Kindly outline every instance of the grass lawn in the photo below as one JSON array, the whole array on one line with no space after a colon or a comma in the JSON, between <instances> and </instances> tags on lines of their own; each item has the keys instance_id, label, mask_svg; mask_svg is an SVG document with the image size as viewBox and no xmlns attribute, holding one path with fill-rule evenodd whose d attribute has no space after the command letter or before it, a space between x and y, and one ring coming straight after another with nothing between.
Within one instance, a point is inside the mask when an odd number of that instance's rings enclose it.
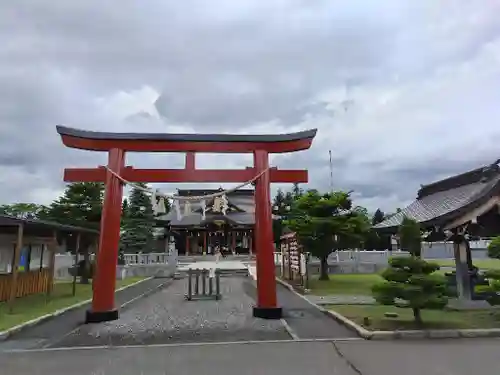
<instances>
[{"instance_id":1,"label":"grass lawn","mask_svg":"<svg viewBox=\"0 0 500 375\"><path fill-rule=\"evenodd\" d=\"M91 298L92 296L92 288L91 284L86 285L76 284L76 296L72 295L72 282L56 282L54 285L51 297L47 297L45 293L41 294L27 296L16 300L14 305L13 312L9 314L9 308L7 302L0 302L0 332L12 327L33 319ZM142 277L134 277L121 280L117 280L116 285L117 288L129 285L145 278Z\"/></svg>"},{"instance_id":2,"label":"grass lawn","mask_svg":"<svg viewBox=\"0 0 500 375\"><path fill-rule=\"evenodd\" d=\"M330 280L326 281L321 281L316 278L310 280L309 289L311 290L310 294L317 295L371 295L371 289L374 284L384 280L377 274L330 274Z\"/></svg>"},{"instance_id":3,"label":"grass lawn","mask_svg":"<svg viewBox=\"0 0 500 375\"><path fill-rule=\"evenodd\" d=\"M496 259L476 259L478 260L473 260L473 264L476 266L481 269L500 269L500 260ZM427 260L427 261L439 264L440 266L444 266L455 267L455 262L453 259L445 260L429 260L431 259Z\"/></svg>"},{"instance_id":4,"label":"grass lawn","mask_svg":"<svg viewBox=\"0 0 500 375\"><path fill-rule=\"evenodd\" d=\"M338 312L353 321L367 329L374 330L401 330L416 329L413 319L413 314L411 309L376 305L371 306L363 305L337 305L328 307L330 310ZM500 310L494 310L456 311L446 311L422 310L422 318L424 322L424 328L445 329L463 329L486 328L500 328ZM388 318L383 315L387 312L394 312L400 315L398 318ZM368 326L364 324L364 317L369 317L371 322Z\"/></svg>"}]
</instances>

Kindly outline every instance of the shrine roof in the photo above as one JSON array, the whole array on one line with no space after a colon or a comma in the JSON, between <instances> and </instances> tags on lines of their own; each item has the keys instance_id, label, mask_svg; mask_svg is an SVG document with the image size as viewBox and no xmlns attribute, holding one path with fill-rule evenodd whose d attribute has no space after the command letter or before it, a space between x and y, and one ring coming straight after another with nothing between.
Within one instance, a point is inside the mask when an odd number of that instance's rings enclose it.
<instances>
[{"instance_id":1,"label":"shrine roof","mask_svg":"<svg viewBox=\"0 0 500 375\"><path fill-rule=\"evenodd\" d=\"M64 143L68 147L88 150L107 151L113 148L120 148L127 151L146 152L185 152L189 151L198 152L252 152L258 148L273 153L290 152L308 149L311 145L313 139L317 133L317 129L306 130L294 133L282 134L186 134L164 133L116 133L82 130L58 125L56 128Z\"/></svg>"},{"instance_id":2,"label":"shrine roof","mask_svg":"<svg viewBox=\"0 0 500 375\"><path fill-rule=\"evenodd\" d=\"M495 163L435 182L427 185L423 185L418 192L416 200L407 207L373 227L382 231L395 232L405 217L413 219L420 223L422 227L426 228L445 225L455 219L462 216L484 204L491 198L500 194L500 169L497 161Z\"/></svg>"}]
</instances>

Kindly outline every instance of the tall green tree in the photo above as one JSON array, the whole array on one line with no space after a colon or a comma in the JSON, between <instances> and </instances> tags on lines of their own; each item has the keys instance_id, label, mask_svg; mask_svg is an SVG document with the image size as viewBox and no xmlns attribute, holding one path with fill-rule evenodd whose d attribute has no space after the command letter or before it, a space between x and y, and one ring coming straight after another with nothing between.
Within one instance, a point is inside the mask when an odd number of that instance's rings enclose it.
<instances>
[{"instance_id":1,"label":"tall green tree","mask_svg":"<svg viewBox=\"0 0 500 375\"><path fill-rule=\"evenodd\" d=\"M48 209L46 206L33 203L15 203L13 204L0 205L0 214L12 216L17 218L26 219L38 219L42 215L43 217L44 212Z\"/></svg>"},{"instance_id":2,"label":"tall green tree","mask_svg":"<svg viewBox=\"0 0 500 375\"><path fill-rule=\"evenodd\" d=\"M382 251L390 248L390 235L379 232L372 227L367 234L365 245L365 250L375 250ZM373 227L374 226L379 223L385 220L386 216L385 216L384 212L377 208L371 219L371 223Z\"/></svg>"},{"instance_id":3,"label":"tall green tree","mask_svg":"<svg viewBox=\"0 0 500 375\"><path fill-rule=\"evenodd\" d=\"M291 194L294 200L300 198L304 193L303 189L300 187L299 183L294 183L293 185Z\"/></svg>"},{"instance_id":4,"label":"tall green tree","mask_svg":"<svg viewBox=\"0 0 500 375\"><path fill-rule=\"evenodd\" d=\"M315 190L309 190L297 199L294 203L286 225L296 233L300 243L306 250L320 259L320 280L329 280L327 259L330 253L339 249L351 248L360 245L366 232L370 226L363 208L353 206L350 194L342 191L322 194Z\"/></svg>"},{"instance_id":5,"label":"tall green tree","mask_svg":"<svg viewBox=\"0 0 500 375\"><path fill-rule=\"evenodd\" d=\"M385 216L384 212L379 209L377 209L372 217L372 225L375 225L380 223L384 221L385 217Z\"/></svg>"},{"instance_id":6,"label":"tall green tree","mask_svg":"<svg viewBox=\"0 0 500 375\"><path fill-rule=\"evenodd\" d=\"M40 213L39 218L65 224L91 228L94 229L99 229L101 217L103 199L104 187L103 183L85 182L69 183L62 196L55 200L47 209Z\"/></svg>"},{"instance_id":7,"label":"tall green tree","mask_svg":"<svg viewBox=\"0 0 500 375\"><path fill-rule=\"evenodd\" d=\"M282 218L285 213L285 194L282 189L278 189L272 203L272 211L275 216L272 223L273 227L273 235L275 244L278 245L280 242L280 238L282 234L283 230L283 220Z\"/></svg>"},{"instance_id":8,"label":"tall green tree","mask_svg":"<svg viewBox=\"0 0 500 375\"><path fill-rule=\"evenodd\" d=\"M120 250L127 253L150 252L154 250L154 236L153 232L155 223L151 200L150 196L140 189L135 187L131 190L127 203L126 215L122 223L122 231L120 245ZM137 184L145 189L147 184Z\"/></svg>"}]
</instances>

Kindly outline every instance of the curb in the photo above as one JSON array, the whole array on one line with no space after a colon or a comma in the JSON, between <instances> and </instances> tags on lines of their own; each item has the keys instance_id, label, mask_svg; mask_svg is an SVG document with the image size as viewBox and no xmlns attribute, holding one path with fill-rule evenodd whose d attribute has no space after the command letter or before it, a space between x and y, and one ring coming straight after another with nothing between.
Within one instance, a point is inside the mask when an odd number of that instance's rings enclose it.
<instances>
[{"instance_id":1,"label":"curb","mask_svg":"<svg viewBox=\"0 0 500 375\"><path fill-rule=\"evenodd\" d=\"M348 328L353 331L359 336L367 340L386 340L409 339L439 339L462 338L475 338L500 337L500 328L482 329L454 329L432 330L411 330L389 331L372 331L368 330L335 311L328 310L312 302L295 290L292 285L283 280L276 278L277 282L285 287L298 296L306 301L317 309Z\"/></svg>"},{"instance_id":2,"label":"curb","mask_svg":"<svg viewBox=\"0 0 500 375\"><path fill-rule=\"evenodd\" d=\"M68 312L83 306L91 302L93 299L88 299L58 310L57 310L52 313L47 314L33 319L8 329L4 331L0 332L0 342L7 340L10 336L23 330L37 325ZM144 293L121 305L120 308L123 308L129 304L139 299L147 296L166 284L165 282L159 286L151 289L150 289ZM115 293L129 288L137 285L146 281L153 279L153 277L149 277L119 288L115 290Z\"/></svg>"}]
</instances>

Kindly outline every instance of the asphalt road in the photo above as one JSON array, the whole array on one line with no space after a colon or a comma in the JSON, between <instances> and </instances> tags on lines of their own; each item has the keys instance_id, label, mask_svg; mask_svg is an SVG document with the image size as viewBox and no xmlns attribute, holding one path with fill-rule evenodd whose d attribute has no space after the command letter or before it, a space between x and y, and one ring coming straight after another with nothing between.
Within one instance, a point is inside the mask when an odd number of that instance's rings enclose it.
<instances>
[{"instance_id":1,"label":"asphalt road","mask_svg":"<svg viewBox=\"0 0 500 375\"><path fill-rule=\"evenodd\" d=\"M355 341L315 342L284 341L276 342L213 344L196 344L136 347L51 349L47 350L0 353L0 367L3 373L11 375L39 375L43 374L60 375L66 374L79 375L155 375L163 374L190 375L194 374L215 375L248 375L253 374L292 375L296 374L363 375L491 375L500 373L500 362L498 358L500 340L491 339L450 341L441 340L412 342L385 342Z\"/></svg>"}]
</instances>

